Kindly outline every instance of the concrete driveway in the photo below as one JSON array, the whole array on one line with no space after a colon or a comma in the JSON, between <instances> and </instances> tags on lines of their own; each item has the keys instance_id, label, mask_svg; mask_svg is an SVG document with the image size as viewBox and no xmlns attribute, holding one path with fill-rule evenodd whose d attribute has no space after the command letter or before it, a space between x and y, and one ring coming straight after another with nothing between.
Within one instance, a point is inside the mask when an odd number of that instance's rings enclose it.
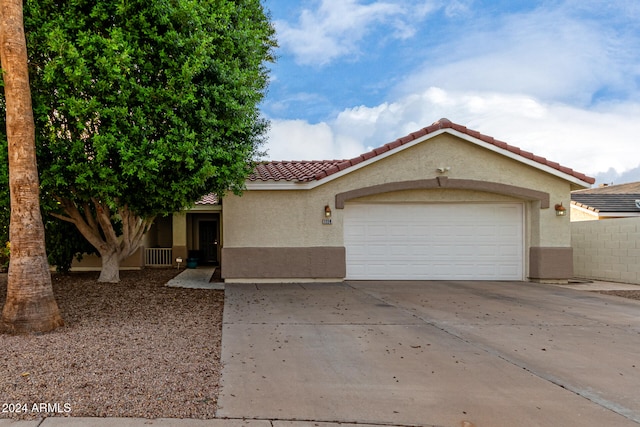
<instances>
[{"instance_id":1,"label":"concrete driveway","mask_svg":"<svg viewBox=\"0 0 640 427\"><path fill-rule=\"evenodd\" d=\"M227 285L222 350L223 370L218 417L308 421L310 427L321 422L430 426L638 426L640 422L640 302L547 285L518 282L357 282L342 284L319 284Z\"/></svg>"}]
</instances>

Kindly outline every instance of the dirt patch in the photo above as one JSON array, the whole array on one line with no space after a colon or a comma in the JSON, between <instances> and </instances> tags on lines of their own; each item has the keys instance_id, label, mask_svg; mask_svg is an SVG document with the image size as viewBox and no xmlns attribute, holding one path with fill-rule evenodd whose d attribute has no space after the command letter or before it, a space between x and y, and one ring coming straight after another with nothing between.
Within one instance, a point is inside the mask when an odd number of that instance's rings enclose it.
<instances>
[{"instance_id":1,"label":"dirt patch","mask_svg":"<svg viewBox=\"0 0 640 427\"><path fill-rule=\"evenodd\" d=\"M176 269L148 269L143 271L122 271L120 284L101 284L97 282L98 273L74 273L68 276L53 274L54 292L65 322L65 327L48 334L19 336L0 335L0 418L32 419L44 416L211 418L215 417L220 369L220 353L224 291L193 289L168 288L163 285L177 274ZM0 274L0 304L4 305L6 294L6 274Z\"/></svg>"}]
</instances>

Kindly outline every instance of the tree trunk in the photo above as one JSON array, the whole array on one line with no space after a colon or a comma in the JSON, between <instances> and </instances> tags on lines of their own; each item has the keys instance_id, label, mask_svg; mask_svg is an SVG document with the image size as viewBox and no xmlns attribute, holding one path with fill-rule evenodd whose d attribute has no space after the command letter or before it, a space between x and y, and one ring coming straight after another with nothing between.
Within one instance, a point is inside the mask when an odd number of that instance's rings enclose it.
<instances>
[{"instance_id":1,"label":"tree trunk","mask_svg":"<svg viewBox=\"0 0 640 427\"><path fill-rule=\"evenodd\" d=\"M108 253L101 254L102 266L98 282L113 283L117 283L120 281L119 276L120 259L120 255L116 252L110 252Z\"/></svg>"},{"instance_id":2,"label":"tree trunk","mask_svg":"<svg viewBox=\"0 0 640 427\"><path fill-rule=\"evenodd\" d=\"M80 232L99 252L102 260L102 269L98 281L100 282L115 283L119 282L119 270L120 262L132 255L140 248L144 235L148 232L154 221L154 217L143 218L130 211L127 205L118 208L117 216L121 223L122 233L118 235L114 226L108 204L92 198L93 211L88 203L79 208L73 200L57 197L58 201L64 210L64 214L51 214L57 218L75 224Z\"/></svg>"},{"instance_id":3,"label":"tree trunk","mask_svg":"<svg viewBox=\"0 0 640 427\"><path fill-rule=\"evenodd\" d=\"M5 86L6 119L9 161L9 185L11 201L10 229L11 253L8 276L7 295L0 328L11 333L46 332L64 325L54 296L45 248L44 231L39 202L39 185L36 162L35 143L35 128L31 100L27 62L26 43L23 24L22 0L0 0L0 58Z\"/></svg>"}]
</instances>

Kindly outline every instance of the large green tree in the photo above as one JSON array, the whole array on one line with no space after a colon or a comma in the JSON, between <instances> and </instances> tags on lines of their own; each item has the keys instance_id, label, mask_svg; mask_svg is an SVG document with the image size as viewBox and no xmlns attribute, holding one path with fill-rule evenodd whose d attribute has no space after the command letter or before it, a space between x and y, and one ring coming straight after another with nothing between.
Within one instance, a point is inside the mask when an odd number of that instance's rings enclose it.
<instances>
[{"instance_id":1,"label":"large green tree","mask_svg":"<svg viewBox=\"0 0 640 427\"><path fill-rule=\"evenodd\" d=\"M206 192L239 191L259 151L267 126L258 109L268 83L267 61L273 60L274 30L260 0L68 0L27 0L25 4L25 24L29 51L31 83L37 133L38 157L43 192L59 204L58 218L74 224L102 256L102 270L99 281L118 282L120 261L135 252L156 216L177 211L191 205Z\"/></svg>"}]
</instances>

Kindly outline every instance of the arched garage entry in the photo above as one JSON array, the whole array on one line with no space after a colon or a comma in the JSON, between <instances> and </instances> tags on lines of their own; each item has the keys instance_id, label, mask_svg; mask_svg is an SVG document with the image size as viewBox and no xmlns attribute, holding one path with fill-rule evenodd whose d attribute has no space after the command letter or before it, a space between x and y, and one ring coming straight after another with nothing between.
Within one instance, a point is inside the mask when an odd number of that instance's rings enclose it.
<instances>
[{"instance_id":1,"label":"arched garage entry","mask_svg":"<svg viewBox=\"0 0 640 427\"><path fill-rule=\"evenodd\" d=\"M336 207L344 210L344 241L346 252L346 279L355 280L525 280L525 217L524 200L537 201L541 208L549 208L549 193L497 183L468 180L459 180L439 177L434 179L398 182L357 189L336 195ZM518 198L524 202L508 203L359 203L358 198L405 190L425 190L429 189L458 189L480 191Z\"/></svg>"}]
</instances>

